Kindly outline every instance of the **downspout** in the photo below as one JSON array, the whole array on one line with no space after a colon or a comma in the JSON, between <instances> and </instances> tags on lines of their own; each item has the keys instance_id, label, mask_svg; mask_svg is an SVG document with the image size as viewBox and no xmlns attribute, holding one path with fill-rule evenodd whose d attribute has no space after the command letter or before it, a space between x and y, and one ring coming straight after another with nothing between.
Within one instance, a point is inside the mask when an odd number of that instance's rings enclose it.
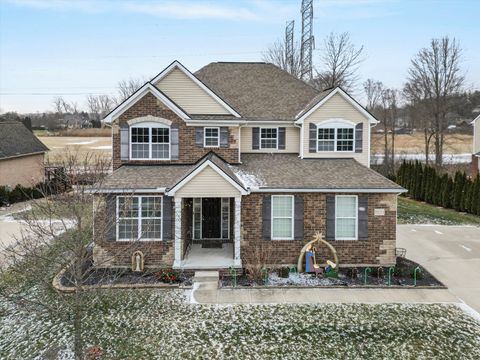
<instances>
[{"instance_id":1,"label":"downspout","mask_svg":"<svg viewBox=\"0 0 480 360\"><path fill-rule=\"evenodd\" d=\"M238 126L238 161L241 165L241 130L242 126L240 123Z\"/></svg>"},{"instance_id":2,"label":"downspout","mask_svg":"<svg viewBox=\"0 0 480 360\"><path fill-rule=\"evenodd\" d=\"M294 127L296 127L300 129L300 137L299 152L299 156L302 160L303 158L303 150L304 146L303 141L304 136L303 133L303 124L299 125L294 122Z\"/></svg>"}]
</instances>

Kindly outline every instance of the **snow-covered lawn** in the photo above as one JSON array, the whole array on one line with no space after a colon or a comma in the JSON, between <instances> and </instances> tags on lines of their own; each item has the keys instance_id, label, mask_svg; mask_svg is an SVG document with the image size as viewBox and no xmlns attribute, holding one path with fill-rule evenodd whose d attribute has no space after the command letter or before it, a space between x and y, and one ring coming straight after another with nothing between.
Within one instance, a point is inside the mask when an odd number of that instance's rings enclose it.
<instances>
[{"instance_id":1,"label":"snow-covered lawn","mask_svg":"<svg viewBox=\"0 0 480 360\"><path fill-rule=\"evenodd\" d=\"M132 290L114 292L91 308L85 321L84 334L89 345L99 345L108 359L351 359L449 359L453 358L480 359L480 324L452 305L361 305L357 304L224 306L206 306L187 303L180 291ZM70 333L72 325L45 317L26 313L0 302L0 359L60 358L72 359Z\"/></svg>"}]
</instances>

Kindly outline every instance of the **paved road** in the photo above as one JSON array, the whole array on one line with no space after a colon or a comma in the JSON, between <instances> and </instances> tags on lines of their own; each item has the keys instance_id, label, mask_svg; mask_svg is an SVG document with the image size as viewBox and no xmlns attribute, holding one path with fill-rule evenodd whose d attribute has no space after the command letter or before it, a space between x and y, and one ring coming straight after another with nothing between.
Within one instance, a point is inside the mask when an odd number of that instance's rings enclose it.
<instances>
[{"instance_id":1,"label":"paved road","mask_svg":"<svg viewBox=\"0 0 480 360\"><path fill-rule=\"evenodd\" d=\"M421 264L448 287L450 292L480 313L480 228L467 226L413 225L399 225L397 235L397 247L403 247L407 249L407 257Z\"/></svg>"}]
</instances>

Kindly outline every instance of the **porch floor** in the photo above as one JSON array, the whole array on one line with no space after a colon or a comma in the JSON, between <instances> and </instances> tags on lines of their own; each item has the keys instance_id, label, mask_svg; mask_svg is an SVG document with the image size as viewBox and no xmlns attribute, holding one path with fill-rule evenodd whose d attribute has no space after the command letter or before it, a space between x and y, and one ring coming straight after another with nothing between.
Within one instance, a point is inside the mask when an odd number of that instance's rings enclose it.
<instances>
[{"instance_id":1,"label":"porch floor","mask_svg":"<svg viewBox=\"0 0 480 360\"><path fill-rule=\"evenodd\" d=\"M229 268L230 266L234 266L233 251L233 243L224 243L221 248L202 248L201 244L192 244L181 266L184 269L206 269Z\"/></svg>"}]
</instances>

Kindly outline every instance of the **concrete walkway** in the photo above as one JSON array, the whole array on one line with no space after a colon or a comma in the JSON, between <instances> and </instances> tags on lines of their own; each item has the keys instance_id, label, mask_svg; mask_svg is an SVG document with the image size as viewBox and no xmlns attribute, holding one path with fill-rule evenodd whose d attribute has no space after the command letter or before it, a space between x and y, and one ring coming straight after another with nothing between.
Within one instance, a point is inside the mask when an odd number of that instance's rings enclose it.
<instances>
[{"instance_id":1,"label":"concrete walkway","mask_svg":"<svg viewBox=\"0 0 480 360\"><path fill-rule=\"evenodd\" d=\"M374 289L315 288L285 289L281 288L269 289L206 289L201 286L192 293L193 301L202 304L289 304L314 303L447 303L458 302L458 299L446 289Z\"/></svg>"}]
</instances>

